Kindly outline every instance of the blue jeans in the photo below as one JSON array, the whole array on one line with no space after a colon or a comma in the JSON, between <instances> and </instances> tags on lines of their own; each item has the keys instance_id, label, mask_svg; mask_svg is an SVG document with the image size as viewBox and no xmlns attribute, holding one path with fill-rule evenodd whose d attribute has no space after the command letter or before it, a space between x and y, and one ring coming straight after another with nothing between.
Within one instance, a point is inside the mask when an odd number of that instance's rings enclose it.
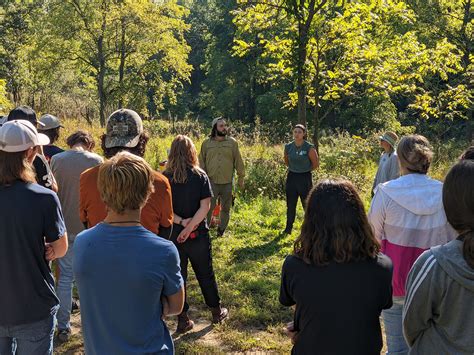
<instances>
[{"instance_id":1,"label":"blue jeans","mask_svg":"<svg viewBox=\"0 0 474 355\"><path fill-rule=\"evenodd\" d=\"M53 355L53 341L56 318L56 313L57 309L54 309L49 317L43 320L29 324L12 326L0 326L0 354L3 355L9 354L24 355Z\"/></svg>"},{"instance_id":2,"label":"blue jeans","mask_svg":"<svg viewBox=\"0 0 474 355\"><path fill-rule=\"evenodd\" d=\"M387 346L388 350L386 354L392 354L403 355L408 354L409 349L403 335L402 316L403 306L405 301L405 297L393 297L393 305L390 309L384 310L382 312L386 336Z\"/></svg>"},{"instance_id":3,"label":"blue jeans","mask_svg":"<svg viewBox=\"0 0 474 355\"><path fill-rule=\"evenodd\" d=\"M73 274L73 242L70 242L67 253L63 257L58 259L58 264L60 272L58 283L56 288L56 292L60 302L60 307L57 316L59 330L70 330L70 320L72 300Z\"/></svg>"}]
</instances>

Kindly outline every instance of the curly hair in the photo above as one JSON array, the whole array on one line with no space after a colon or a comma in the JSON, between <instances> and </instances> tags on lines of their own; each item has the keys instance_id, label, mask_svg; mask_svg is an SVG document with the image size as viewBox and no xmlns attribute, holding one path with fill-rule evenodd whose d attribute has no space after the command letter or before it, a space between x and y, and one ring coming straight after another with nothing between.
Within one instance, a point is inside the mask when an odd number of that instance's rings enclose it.
<instances>
[{"instance_id":1,"label":"curly hair","mask_svg":"<svg viewBox=\"0 0 474 355\"><path fill-rule=\"evenodd\" d=\"M305 216L300 235L294 243L294 255L300 258L306 263L322 266L330 262L347 263L375 258L380 250L380 246L374 235L365 212L363 204L353 184L346 180L323 180L317 184L310 193L307 200Z\"/></svg>"},{"instance_id":2,"label":"curly hair","mask_svg":"<svg viewBox=\"0 0 474 355\"><path fill-rule=\"evenodd\" d=\"M80 130L78 130L69 136L66 141L67 145L71 148L76 145L78 144L82 144L92 150L95 147L95 143L94 139L92 135L86 131Z\"/></svg>"}]
</instances>

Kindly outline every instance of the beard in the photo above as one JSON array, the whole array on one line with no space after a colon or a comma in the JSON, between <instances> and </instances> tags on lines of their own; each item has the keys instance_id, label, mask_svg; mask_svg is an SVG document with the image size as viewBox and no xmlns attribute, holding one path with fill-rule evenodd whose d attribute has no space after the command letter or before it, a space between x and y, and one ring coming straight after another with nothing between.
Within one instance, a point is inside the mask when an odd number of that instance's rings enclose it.
<instances>
[{"instance_id":1,"label":"beard","mask_svg":"<svg viewBox=\"0 0 474 355\"><path fill-rule=\"evenodd\" d=\"M223 131L216 130L216 135L221 137L225 137L227 134L227 130L223 130Z\"/></svg>"}]
</instances>

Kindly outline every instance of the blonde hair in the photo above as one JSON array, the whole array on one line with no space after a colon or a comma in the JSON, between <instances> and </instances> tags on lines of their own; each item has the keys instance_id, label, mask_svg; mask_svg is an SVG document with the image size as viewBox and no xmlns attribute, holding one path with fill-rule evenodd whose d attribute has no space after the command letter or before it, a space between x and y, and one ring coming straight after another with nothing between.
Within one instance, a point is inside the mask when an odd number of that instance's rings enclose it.
<instances>
[{"instance_id":1,"label":"blonde hair","mask_svg":"<svg viewBox=\"0 0 474 355\"><path fill-rule=\"evenodd\" d=\"M0 185L8 185L12 184L15 180L20 180L26 183L37 183L34 170L27 158L27 154L28 150L20 152L8 152L0 151Z\"/></svg>"},{"instance_id":2,"label":"blonde hair","mask_svg":"<svg viewBox=\"0 0 474 355\"><path fill-rule=\"evenodd\" d=\"M116 213L122 214L127 210L136 210L142 208L153 191L154 172L148 163L142 158L124 151L117 154L109 160L102 164L99 169L98 180L98 188L102 199L107 206Z\"/></svg>"},{"instance_id":3,"label":"blonde hair","mask_svg":"<svg viewBox=\"0 0 474 355\"><path fill-rule=\"evenodd\" d=\"M185 183L187 180L187 168L189 168L195 173L200 175L204 173L199 167L198 155L195 146L190 138L184 135L178 135L173 141L171 147L165 173L172 175L171 182L180 183Z\"/></svg>"},{"instance_id":4,"label":"blonde hair","mask_svg":"<svg viewBox=\"0 0 474 355\"><path fill-rule=\"evenodd\" d=\"M397 147L397 153L400 164L400 166L405 168L412 173L426 174L427 173L432 161L433 155L429 141L424 136L418 135L410 135L402 138Z\"/></svg>"}]
</instances>

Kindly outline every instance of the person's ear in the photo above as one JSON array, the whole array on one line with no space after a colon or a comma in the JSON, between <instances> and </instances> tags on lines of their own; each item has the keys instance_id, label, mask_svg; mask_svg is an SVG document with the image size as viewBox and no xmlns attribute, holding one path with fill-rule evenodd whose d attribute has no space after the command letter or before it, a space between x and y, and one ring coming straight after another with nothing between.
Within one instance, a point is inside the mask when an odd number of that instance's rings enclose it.
<instances>
[{"instance_id":1,"label":"person's ear","mask_svg":"<svg viewBox=\"0 0 474 355\"><path fill-rule=\"evenodd\" d=\"M35 158L38 151L38 147L36 145L35 147L31 147L27 150L26 157L29 163L32 163Z\"/></svg>"}]
</instances>

